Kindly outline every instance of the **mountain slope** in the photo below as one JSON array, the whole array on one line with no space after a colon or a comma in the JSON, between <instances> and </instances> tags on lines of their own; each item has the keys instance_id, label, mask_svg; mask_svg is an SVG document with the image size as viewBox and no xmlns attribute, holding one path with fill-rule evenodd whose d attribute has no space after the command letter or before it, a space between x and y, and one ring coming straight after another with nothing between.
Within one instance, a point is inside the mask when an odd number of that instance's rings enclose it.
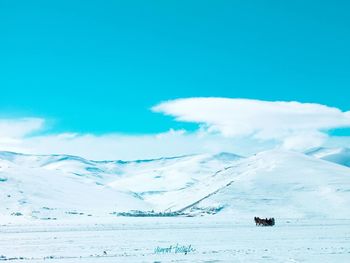
<instances>
[{"instance_id":1,"label":"mountain slope","mask_svg":"<svg viewBox=\"0 0 350 263\"><path fill-rule=\"evenodd\" d=\"M137 164L128 163L123 169L123 175L112 182L108 185L116 189L127 189L146 197L169 191L184 189L199 182L208 176L213 174L219 170L231 165L242 158L237 155L226 153L221 153L213 155L205 154L187 156L169 159L161 159L143 163L135 163Z\"/></svg>"},{"instance_id":2,"label":"mountain slope","mask_svg":"<svg viewBox=\"0 0 350 263\"><path fill-rule=\"evenodd\" d=\"M345 218L350 216L349 205L350 207L350 169L310 157L303 154L279 151L267 151L246 159L241 160L234 165L214 175L208 177L197 184L186 189L164 193L163 195L146 199L160 210L185 211L194 213L206 211L213 212L221 209L221 214L227 213L237 217L268 216L291 217L330 217Z\"/></svg>"},{"instance_id":3,"label":"mountain slope","mask_svg":"<svg viewBox=\"0 0 350 263\"><path fill-rule=\"evenodd\" d=\"M350 167L350 149L346 148L325 148L321 147L319 148L313 149L305 153L310 156L339 164L345 166Z\"/></svg>"},{"instance_id":4,"label":"mountain slope","mask_svg":"<svg viewBox=\"0 0 350 263\"><path fill-rule=\"evenodd\" d=\"M63 155L30 155L7 152L0 152L0 200L2 204L0 208L0 214L25 216L35 218L61 218L68 215L82 214L87 215L108 215L114 212L126 212L132 210L150 211L154 207L144 200L142 196L151 195L170 190L184 188L198 181L204 176L211 174L221 167L225 166L233 160L242 158L233 154L223 153L216 155L197 155L149 160L132 161L128 162L120 161L93 161L75 156Z\"/></svg>"},{"instance_id":5,"label":"mountain slope","mask_svg":"<svg viewBox=\"0 0 350 263\"><path fill-rule=\"evenodd\" d=\"M0 152L0 213L2 217L15 216L22 216L35 219L50 219L83 216L109 216L118 212L128 212L132 210L163 212L181 212L193 215L218 214L236 217L268 216L283 217L326 217L345 218L350 216L350 168L315 158L311 155L277 150L263 152L247 158L227 153L212 155L206 154L128 162L120 161L93 161L74 156L64 155L51 155L39 156Z\"/></svg>"},{"instance_id":6,"label":"mountain slope","mask_svg":"<svg viewBox=\"0 0 350 263\"><path fill-rule=\"evenodd\" d=\"M27 167L24 165L19 165L10 161L2 159L0 162L0 215L5 216L14 215L35 218L48 219L61 218L71 214L98 215L102 215L117 211L123 211L131 209L148 209L147 204L133 193L117 191L96 182L87 177L78 176L56 170L47 170L40 167Z\"/></svg>"}]
</instances>

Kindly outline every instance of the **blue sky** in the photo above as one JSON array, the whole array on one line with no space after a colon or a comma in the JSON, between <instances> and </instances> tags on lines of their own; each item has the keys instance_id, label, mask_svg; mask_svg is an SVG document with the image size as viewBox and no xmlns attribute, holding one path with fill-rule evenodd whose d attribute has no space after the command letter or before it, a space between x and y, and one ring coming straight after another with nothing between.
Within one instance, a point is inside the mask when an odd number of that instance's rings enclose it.
<instances>
[{"instance_id":1,"label":"blue sky","mask_svg":"<svg viewBox=\"0 0 350 263\"><path fill-rule=\"evenodd\" d=\"M187 1L64 1L19 1L1 0L0 5L0 118L11 119L26 117L45 118L46 126L40 132L58 133L71 132L101 135L108 133L137 134L156 134L172 129L197 130L197 124L174 121L173 117L151 112L151 108L163 101L191 97L218 97L254 99L272 101L288 101L311 102L335 107L343 111L349 111L350 63L350 2L346 1ZM342 129L339 133L348 135L347 129Z\"/></svg>"}]
</instances>

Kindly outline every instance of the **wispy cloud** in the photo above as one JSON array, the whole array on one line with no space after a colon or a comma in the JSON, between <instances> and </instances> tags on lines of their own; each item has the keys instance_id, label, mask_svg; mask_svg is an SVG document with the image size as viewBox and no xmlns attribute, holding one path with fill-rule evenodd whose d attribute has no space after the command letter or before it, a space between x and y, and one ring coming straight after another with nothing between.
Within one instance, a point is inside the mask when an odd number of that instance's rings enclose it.
<instances>
[{"instance_id":1,"label":"wispy cloud","mask_svg":"<svg viewBox=\"0 0 350 263\"><path fill-rule=\"evenodd\" d=\"M0 119L0 138L21 138L31 134L32 133L39 130L43 128L45 120L41 118L20 118L18 119Z\"/></svg>"},{"instance_id":2,"label":"wispy cloud","mask_svg":"<svg viewBox=\"0 0 350 263\"><path fill-rule=\"evenodd\" d=\"M251 154L257 151L263 150L267 145L245 141L235 140L216 135L199 132L187 132L183 130L171 130L160 134L138 135L112 134L99 135L89 134L75 134L71 133L34 136L14 140L0 141L0 150L37 154L68 154L81 156L89 159L100 160L113 160L117 159L128 160L157 158L199 153L210 153L224 151L233 152L245 155Z\"/></svg>"}]
</instances>

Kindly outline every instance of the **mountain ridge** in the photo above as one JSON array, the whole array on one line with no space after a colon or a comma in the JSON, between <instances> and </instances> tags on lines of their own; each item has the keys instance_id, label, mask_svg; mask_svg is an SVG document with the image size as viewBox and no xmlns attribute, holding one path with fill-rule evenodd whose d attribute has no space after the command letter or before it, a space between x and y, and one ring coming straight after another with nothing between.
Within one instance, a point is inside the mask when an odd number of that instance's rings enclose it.
<instances>
[{"instance_id":1,"label":"mountain ridge","mask_svg":"<svg viewBox=\"0 0 350 263\"><path fill-rule=\"evenodd\" d=\"M4 204L0 211L3 216L21 216L34 219L60 218L83 216L110 216L123 212L131 216L130 211L140 211L144 214L154 211L158 213L175 212L194 216L210 214L227 215L238 217L251 216L269 211L276 216L288 215L294 217L343 217L350 216L345 207L350 205L350 168L321 159L316 158L313 155L279 150L268 150L246 158L230 153L190 155L168 158L160 158L144 162L92 161L80 157L67 155L29 155L10 152L0 152L0 200ZM327 211L320 205L321 201L334 209Z\"/></svg>"}]
</instances>

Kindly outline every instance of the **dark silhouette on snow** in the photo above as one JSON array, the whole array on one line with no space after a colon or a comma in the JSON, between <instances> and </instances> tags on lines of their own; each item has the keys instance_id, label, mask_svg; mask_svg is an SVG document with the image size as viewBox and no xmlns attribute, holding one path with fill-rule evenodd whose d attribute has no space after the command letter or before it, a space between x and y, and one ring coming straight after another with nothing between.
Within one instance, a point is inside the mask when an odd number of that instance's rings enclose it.
<instances>
[{"instance_id":1,"label":"dark silhouette on snow","mask_svg":"<svg viewBox=\"0 0 350 263\"><path fill-rule=\"evenodd\" d=\"M268 218L262 219L258 217L254 217L254 220L256 224L256 226L274 226L275 224L275 219L273 218L266 219Z\"/></svg>"}]
</instances>

